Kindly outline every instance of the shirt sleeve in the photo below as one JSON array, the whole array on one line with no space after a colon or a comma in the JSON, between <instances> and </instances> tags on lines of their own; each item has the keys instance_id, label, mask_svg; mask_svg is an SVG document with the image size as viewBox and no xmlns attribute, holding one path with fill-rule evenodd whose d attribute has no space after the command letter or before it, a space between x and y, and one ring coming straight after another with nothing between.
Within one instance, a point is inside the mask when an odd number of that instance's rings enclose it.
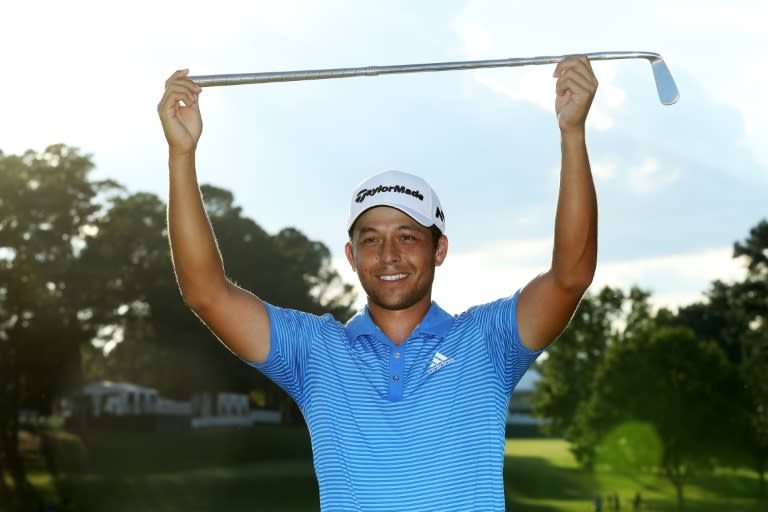
<instances>
[{"instance_id":1,"label":"shirt sleeve","mask_svg":"<svg viewBox=\"0 0 768 512\"><path fill-rule=\"evenodd\" d=\"M270 322L270 349L267 359L261 363L249 361L244 362L260 371L279 386L302 408L303 406L307 369L313 348L319 338L318 334L329 315L322 317L290 309L282 308L265 303Z\"/></svg>"},{"instance_id":2,"label":"shirt sleeve","mask_svg":"<svg viewBox=\"0 0 768 512\"><path fill-rule=\"evenodd\" d=\"M506 394L510 395L525 372L545 349L533 351L525 346L520 339L517 318L517 302L520 294L519 289L513 296L505 298L477 307L477 313L480 318L480 323L486 347L495 370L502 380Z\"/></svg>"}]
</instances>

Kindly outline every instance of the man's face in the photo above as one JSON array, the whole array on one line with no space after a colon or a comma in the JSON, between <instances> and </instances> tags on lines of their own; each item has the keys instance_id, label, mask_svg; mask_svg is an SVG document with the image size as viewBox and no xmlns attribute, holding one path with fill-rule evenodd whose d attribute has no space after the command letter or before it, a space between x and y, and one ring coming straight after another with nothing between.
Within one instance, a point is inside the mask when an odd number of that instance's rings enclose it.
<instances>
[{"instance_id":1,"label":"man's face","mask_svg":"<svg viewBox=\"0 0 768 512\"><path fill-rule=\"evenodd\" d=\"M367 211L357 219L353 228L351 241L345 247L348 260L358 275L362 286L368 297L369 305L391 310L402 310L418 304L431 303L431 291L435 267L443 263L447 250L447 240L443 235L434 250L431 230L421 225L399 210L389 207L376 207Z\"/></svg>"}]
</instances>

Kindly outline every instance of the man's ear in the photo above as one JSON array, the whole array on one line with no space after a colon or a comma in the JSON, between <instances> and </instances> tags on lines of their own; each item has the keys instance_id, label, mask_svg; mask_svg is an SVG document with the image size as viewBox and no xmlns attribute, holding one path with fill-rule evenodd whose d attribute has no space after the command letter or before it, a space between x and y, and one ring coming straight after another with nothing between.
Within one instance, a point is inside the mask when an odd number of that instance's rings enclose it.
<instances>
[{"instance_id":1,"label":"man's ear","mask_svg":"<svg viewBox=\"0 0 768 512\"><path fill-rule=\"evenodd\" d=\"M350 265L351 265L352 269L352 270L356 272L356 265L354 257L353 249L350 241L345 244L345 254Z\"/></svg>"},{"instance_id":2,"label":"man's ear","mask_svg":"<svg viewBox=\"0 0 768 512\"><path fill-rule=\"evenodd\" d=\"M445 235L441 235L440 239L438 241L437 248L435 254L435 266L440 266L446 258L448 249L448 240Z\"/></svg>"}]
</instances>

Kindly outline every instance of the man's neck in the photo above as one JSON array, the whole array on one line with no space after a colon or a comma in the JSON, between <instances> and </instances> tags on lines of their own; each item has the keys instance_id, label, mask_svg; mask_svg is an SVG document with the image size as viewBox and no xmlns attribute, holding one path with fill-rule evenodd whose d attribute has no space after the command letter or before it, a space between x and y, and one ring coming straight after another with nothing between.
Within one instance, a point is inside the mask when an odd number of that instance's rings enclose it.
<instances>
[{"instance_id":1,"label":"man's neck","mask_svg":"<svg viewBox=\"0 0 768 512\"><path fill-rule=\"evenodd\" d=\"M406 309L395 310L387 309L372 303L369 300L368 305L369 313L373 321L384 333L391 341L398 345L405 341L413 332L427 314L431 305L431 299L426 299Z\"/></svg>"}]
</instances>

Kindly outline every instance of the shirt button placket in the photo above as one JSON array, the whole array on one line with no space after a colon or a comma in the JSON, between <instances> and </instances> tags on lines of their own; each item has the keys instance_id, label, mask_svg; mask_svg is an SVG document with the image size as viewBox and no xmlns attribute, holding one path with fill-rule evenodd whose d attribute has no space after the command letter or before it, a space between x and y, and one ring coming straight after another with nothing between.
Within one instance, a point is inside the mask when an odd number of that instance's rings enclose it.
<instances>
[{"instance_id":1,"label":"shirt button placket","mask_svg":"<svg viewBox=\"0 0 768 512\"><path fill-rule=\"evenodd\" d=\"M396 401L402 399L403 387L403 371L404 367L403 360L403 351L402 347L392 347L389 368L390 377L389 384L389 400Z\"/></svg>"}]
</instances>

